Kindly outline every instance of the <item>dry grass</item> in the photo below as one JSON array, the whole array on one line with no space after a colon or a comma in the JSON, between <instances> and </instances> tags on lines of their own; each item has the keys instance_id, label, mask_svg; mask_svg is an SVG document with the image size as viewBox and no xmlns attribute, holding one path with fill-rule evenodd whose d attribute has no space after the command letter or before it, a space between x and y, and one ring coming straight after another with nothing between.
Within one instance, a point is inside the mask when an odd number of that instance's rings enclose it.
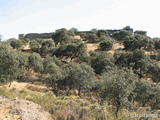
<instances>
[{"instance_id":1,"label":"dry grass","mask_svg":"<svg viewBox=\"0 0 160 120\"><path fill-rule=\"evenodd\" d=\"M13 81L11 84L10 88L9 85L9 84L4 85L3 83L1 86L9 90L17 89L15 90L20 91L21 91L25 89L27 89L33 91L40 92L45 93L43 92L47 92L50 90L48 88L42 85L41 86L39 85L29 84L31 83L19 82Z\"/></svg>"},{"instance_id":2,"label":"dry grass","mask_svg":"<svg viewBox=\"0 0 160 120\"><path fill-rule=\"evenodd\" d=\"M25 72L25 75L28 76L37 76L39 74L37 73L32 70L29 70Z\"/></svg>"},{"instance_id":3,"label":"dry grass","mask_svg":"<svg viewBox=\"0 0 160 120\"><path fill-rule=\"evenodd\" d=\"M159 54L152 51L152 52L145 51L145 54L150 55L157 55Z\"/></svg>"},{"instance_id":4,"label":"dry grass","mask_svg":"<svg viewBox=\"0 0 160 120\"><path fill-rule=\"evenodd\" d=\"M98 49L99 49L99 42L97 43L86 43L87 45L87 51L94 51ZM111 49L112 50L107 51L110 52L112 55L113 53L114 55L115 51L120 50L124 48L124 45L119 43L115 43Z\"/></svg>"},{"instance_id":5,"label":"dry grass","mask_svg":"<svg viewBox=\"0 0 160 120\"><path fill-rule=\"evenodd\" d=\"M124 45L119 43L115 43L112 48L112 49L107 52L111 52L109 53L114 54L116 52L114 51L120 50L124 48Z\"/></svg>"},{"instance_id":6,"label":"dry grass","mask_svg":"<svg viewBox=\"0 0 160 120\"><path fill-rule=\"evenodd\" d=\"M26 88L32 91L42 92L42 93L50 91L49 90L49 89L45 87L41 86L34 85L28 84L27 84Z\"/></svg>"},{"instance_id":7,"label":"dry grass","mask_svg":"<svg viewBox=\"0 0 160 120\"><path fill-rule=\"evenodd\" d=\"M5 85L5 86L8 90L12 89L16 89L15 88L20 91L21 89L22 91L25 87L26 89L26 87L28 84L29 83L25 83L21 82L22 83L14 81L10 84L12 85L9 87L9 84Z\"/></svg>"},{"instance_id":8,"label":"dry grass","mask_svg":"<svg viewBox=\"0 0 160 120\"><path fill-rule=\"evenodd\" d=\"M24 50L29 50L30 49L30 45L28 44L24 46L23 49Z\"/></svg>"},{"instance_id":9,"label":"dry grass","mask_svg":"<svg viewBox=\"0 0 160 120\"><path fill-rule=\"evenodd\" d=\"M78 35L74 36L70 38L78 39L80 39L82 38Z\"/></svg>"},{"instance_id":10,"label":"dry grass","mask_svg":"<svg viewBox=\"0 0 160 120\"><path fill-rule=\"evenodd\" d=\"M99 43L86 43L87 45L87 51L94 51L98 49Z\"/></svg>"}]
</instances>

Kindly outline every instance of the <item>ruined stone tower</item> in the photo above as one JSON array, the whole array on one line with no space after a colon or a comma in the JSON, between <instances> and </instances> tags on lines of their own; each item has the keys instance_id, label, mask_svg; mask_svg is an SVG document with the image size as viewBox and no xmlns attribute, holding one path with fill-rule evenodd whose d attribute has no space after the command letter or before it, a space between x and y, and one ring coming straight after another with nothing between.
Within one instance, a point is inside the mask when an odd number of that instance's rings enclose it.
<instances>
[{"instance_id":1,"label":"ruined stone tower","mask_svg":"<svg viewBox=\"0 0 160 120\"><path fill-rule=\"evenodd\" d=\"M19 34L19 40L23 40L25 36L25 34Z\"/></svg>"}]
</instances>

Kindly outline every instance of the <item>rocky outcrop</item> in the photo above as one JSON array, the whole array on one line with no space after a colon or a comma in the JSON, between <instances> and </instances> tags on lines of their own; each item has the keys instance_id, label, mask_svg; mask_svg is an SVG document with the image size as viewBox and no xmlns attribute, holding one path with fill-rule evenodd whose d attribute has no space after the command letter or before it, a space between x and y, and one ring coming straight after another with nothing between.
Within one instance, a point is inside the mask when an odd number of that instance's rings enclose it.
<instances>
[{"instance_id":1,"label":"rocky outcrop","mask_svg":"<svg viewBox=\"0 0 160 120\"><path fill-rule=\"evenodd\" d=\"M52 120L50 114L48 112L44 111L42 107L40 105L36 104L33 102L25 100L17 100L17 98L13 99L13 100L5 98L1 96L0 97L0 119L3 120L5 119L10 120Z\"/></svg>"}]
</instances>

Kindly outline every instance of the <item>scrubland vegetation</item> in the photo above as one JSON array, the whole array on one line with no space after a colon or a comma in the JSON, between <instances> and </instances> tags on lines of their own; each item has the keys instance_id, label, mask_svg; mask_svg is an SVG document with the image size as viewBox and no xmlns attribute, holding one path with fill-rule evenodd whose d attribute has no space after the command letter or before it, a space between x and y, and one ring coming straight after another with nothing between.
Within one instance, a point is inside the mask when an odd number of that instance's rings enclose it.
<instances>
[{"instance_id":1,"label":"scrubland vegetation","mask_svg":"<svg viewBox=\"0 0 160 120\"><path fill-rule=\"evenodd\" d=\"M64 28L55 31L52 36L52 40L45 40L41 39L31 40L28 39L24 40L19 40L11 39L5 42L1 41L0 44L0 81L1 85L0 90L0 94L8 98L12 99L16 97L20 99L25 99L39 104L52 115L53 119L58 120L126 120L131 119L131 116L126 118L125 114L159 114L160 104L160 62L159 64L160 56L160 38L150 38L145 31L136 31L132 33L124 29L115 33L111 38L105 30L95 30L88 34L80 34L81 39L75 39L74 36L77 35L77 29L72 29L68 30ZM29 72L35 74L29 74L38 78L35 80L42 85L46 86L49 90L43 90L33 86L27 87L23 90L7 89L3 84L11 83L12 81L27 82L28 80ZM94 51L87 51L87 43L99 43L99 47ZM116 51L112 54L109 52L115 43L123 44L124 48ZM23 49L26 45L30 45L28 49ZM30 82L35 83L34 79L29 81ZM149 111L145 109L149 107ZM138 120L139 118L132 118Z\"/></svg>"}]
</instances>

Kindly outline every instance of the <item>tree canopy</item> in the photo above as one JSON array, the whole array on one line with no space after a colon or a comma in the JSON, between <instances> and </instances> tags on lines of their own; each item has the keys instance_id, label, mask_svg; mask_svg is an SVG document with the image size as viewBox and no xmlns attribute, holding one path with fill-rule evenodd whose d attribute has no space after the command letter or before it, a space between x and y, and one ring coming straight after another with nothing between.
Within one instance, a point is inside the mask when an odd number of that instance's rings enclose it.
<instances>
[{"instance_id":1,"label":"tree canopy","mask_svg":"<svg viewBox=\"0 0 160 120\"><path fill-rule=\"evenodd\" d=\"M22 66L23 66L27 65L24 63L27 62L23 59L21 59L21 57L17 52L17 51L10 47L8 44L4 43L0 43L0 81L3 82L10 82L16 78L17 78L17 77L20 73L21 69L22 71Z\"/></svg>"},{"instance_id":2,"label":"tree canopy","mask_svg":"<svg viewBox=\"0 0 160 120\"><path fill-rule=\"evenodd\" d=\"M28 57L28 68L31 69L32 69L36 72L41 72L39 73L43 72L43 61L41 57L38 53L30 53Z\"/></svg>"},{"instance_id":3,"label":"tree canopy","mask_svg":"<svg viewBox=\"0 0 160 120\"><path fill-rule=\"evenodd\" d=\"M136 77L131 69L130 70L126 69L117 69L117 68L108 72L104 73L103 74L100 78L101 85L99 94L101 98L109 100L113 104L117 107L116 108L115 112L117 116L118 111L123 108L131 108L133 104L132 103L129 99L128 97L132 94L135 88L136 81L138 81L137 77Z\"/></svg>"},{"instance_id":4,"label":"tree canopy","mask_svg":"<svg viewBox=\"0 0 160 120\"><path fill-rule=\"evenodd\" d=\"M13 48L18 50L22 47L23 43L22 40L12 40L11 39L10 44Z\"/></svg>"},{"instance_id":5,"label":"tree canopy","mask_svg":"<svg viewBox=\"0 0 160 120\"><path fill-rule=\"evenodd\" d=\"M71 33L73 32L66 30L68 29L62 28L57 30L56 30L54 34L53 32L52 38L54 41L56 46L59 44L57 43L63 44L67 43L71 38L69 37L73 35Z\"/></svg>"},{"instance_id":6,"label":"tree canopy","mask_svg":"<svg viewBox=\"0 0 160 120\"><path fill-rule=\"evenodd\" d=\"M68 90L74 89L78 89L79 93L79 97L80 96L81 90L86 89L91 89L93 81L94 81L95 77L93 70L91 67L85 64L81 64L73 63L72 62L70 63L63 68L64 72L64 76L65 76L63 80L59 81L57 81L59 85L59 87L62 87L63 86L65 90L70 89Z\"/></svg>"},{"instance_id":7,"label":"tree canopy","mask_svg":"<svg viewBox=\"0 0 160 120\"><path fill-rule=\"evenodd\" d=\"M132 33L126 30L123 30L115 32L113 36L114 36L115 39L119 41L122 40L122 41L127 39L129 39L127 38L132 36Z\"/></svg>"},{"instance_id":8,"label":"tree canopy","mask_svg":"<svg viewBox=\"0 0 160 120\"><path fill-rule=\"evenodd\" d=\"M75 43L68 43L70 44L62 45L52 54L55 55L58 57L64 57L71 58L71 60L77 57L79 57L86 53L86 45L83 43L77 43L79 44Z\"/></svg>"}]
</instances>

